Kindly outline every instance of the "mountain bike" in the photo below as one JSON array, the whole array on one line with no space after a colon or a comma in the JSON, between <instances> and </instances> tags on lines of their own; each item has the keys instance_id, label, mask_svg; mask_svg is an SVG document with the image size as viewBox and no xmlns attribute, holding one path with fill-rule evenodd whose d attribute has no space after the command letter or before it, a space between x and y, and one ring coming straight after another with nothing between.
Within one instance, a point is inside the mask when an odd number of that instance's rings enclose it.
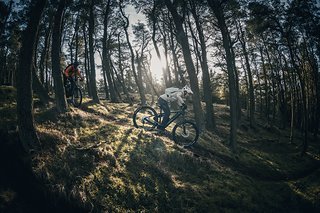
<instances>
[{"instance_id":1,"label":"mountain bike","mask_svg":"<svg viewBox=\"0 0 320 213\"><path fill-rule=\"evenodd\" d=\"M81 105L82 101L82 92L79 85L78 85L76 80L67 80L65 87L67 100L68 100L68 103L70 103L75 107L79 107Z\"/></svg>"},{"instance_id":2,"label":"mountain bike","mask_svg":"<svg viewBox=\"0 0 320 213\"><path fill-rule=\"evenodd\" d=\"M174 126L171 133L173 137L174 142L185 147L190 146L197 142L199 135L199 129L196 124L192 121L185 119L186 109L182 108L177 111L171 111L169 115L173 114L169 121L164 128L170 125L171 123L179 118L182 118ZM164 116L163 112L160 107L160 113L158 114L155 109L150 106L141 106L134 111L133 118L133 122L135 127L144 129L148 131L152 130L159 126Z\"/></svg>"}]
</instances>

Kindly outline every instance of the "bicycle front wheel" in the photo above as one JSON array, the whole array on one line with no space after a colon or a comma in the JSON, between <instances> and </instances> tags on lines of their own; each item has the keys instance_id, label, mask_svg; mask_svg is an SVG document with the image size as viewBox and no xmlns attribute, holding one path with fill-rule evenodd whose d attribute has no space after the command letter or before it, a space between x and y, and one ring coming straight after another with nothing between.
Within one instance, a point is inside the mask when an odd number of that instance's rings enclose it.
<instances>
[{"instance_id":1,"label":"bicycle front wheel","mask_svg":"<svg viewBox=\"0 0 320 213\"><path fill-rule=\"evenodd\" d=\"M174 127L172 131L172 133L174 142L185 147L190 146L197 142L197 141L199 137L199 130L195 123L194 123L191 121L184 121L177 123Z\"/></svg>"},{"instance_id":2,"label":"bicycle front wheel","mask_svg":"<svg viewBox=\"0 0 320 213\"><path fill-rule=\"evenodd\" d=\"M81 105L82 101L82 93L80 89L81 88L75 87L73 91L72 98L72 103L75 107L79 107Z\"/></svg>"},{"instance_id":3,"label":"bicycle front wheel","mask_svg":"<svg viewBox=\"0 0 320 213\"><path fill-rule=\"evenodd\" d=\"M133 119L134 126L137 128L142 128L146 130L151 130L155 128L157 124L158 120L158 116L156 112L152 107L148 106L144 106L140 107L134 112Z\"/></svg>"}]
</instances>

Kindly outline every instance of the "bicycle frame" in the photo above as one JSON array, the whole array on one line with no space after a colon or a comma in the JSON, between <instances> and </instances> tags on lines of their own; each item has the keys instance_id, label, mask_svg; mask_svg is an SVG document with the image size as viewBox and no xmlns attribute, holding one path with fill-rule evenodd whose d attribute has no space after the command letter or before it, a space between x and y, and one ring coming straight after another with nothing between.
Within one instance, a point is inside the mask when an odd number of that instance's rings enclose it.
<instances>
[{"instance_id":1,"label":"bicycle frame","mask_svg":"<svg viewBox=\"0 0 320 213\"><path fill-rule=\"evenodd\" d=\"M170 116L171 114L175 114L169 119L168 123L163 127L166 128L168 126L174 121L182 115L184 115L185 111L184 113L184 110L178 110L180 111L176 111L170 112ZM159 113L158 118L160 118L164 116L164 113L161 112L163 110L160 110L160 114ZM158 124L159 126L159 123Z\"/></svg>"},{"instance_id":2,"label":"bicycle frame","mask_svg":"<svg viewBox=\"0 0 320 213\"><path fill-rule=\"evenodd\" d=\"M168 122L164 127L165 129L168 126L179 117L182 115L183 117L185 113L185 111L184 110L181 110L177 111L170 111L170 115L174 113L174 115L170 118ZM144 120L156 126L159 126L161 122L161 118L165 115L164 114L161 109L160 112L157 116L158 120L159 118L158 122L151 121L148 119L147 118L149 117L144 118Z\"/></svg>"}]
</instances>

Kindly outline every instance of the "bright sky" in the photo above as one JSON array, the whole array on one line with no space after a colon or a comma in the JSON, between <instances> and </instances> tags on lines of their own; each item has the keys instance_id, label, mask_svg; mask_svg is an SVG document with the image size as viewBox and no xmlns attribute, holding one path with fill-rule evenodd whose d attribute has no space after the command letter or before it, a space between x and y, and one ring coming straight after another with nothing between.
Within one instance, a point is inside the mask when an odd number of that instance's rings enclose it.
<instances>
[{"instance_id":1,"label":"bright sky","mask_svg":"<svg viewBox=\"0 0 320 213\"><path fill-rule=\"evenodd\" d=\"M160 62L157 56L153 46L151 47L152 51L151 50L152 57L151 62L151 66L150 68L153 75L159 80L162 76L162 69L165 65ZM144 14L136 12L133 6L128 6L125 11L128 16L129 14L130 30L129 34L133 35L131 27L133 25L140 21L146 24L145 18ZM150 46L152 43L153 42L150 42ZM161 52L161 49L160 50Z\"/></svg>"},{"instance_id":2,"label":"bright sky","mask_svg":"<svg viewBox=\"0 0 320 213\"><path fill-rule=\"evenodd\" d=\"M151 62L151 66L150 68L152 73L157 79L158 81L162 76L162 68L166 65L162 63L161 62L157 56L153 46L152 45L152 49L151 53L152 55ZM141 13L136 13L135 9L134 8L130 6L131 7L128 7L127 11L126 11L129 16L130 22L131 25L137 23L138 21L146 23L145 20L145 16ZM150 46L152 43L153 42L150 42ZM161 52L161 47L160 50ZM163 56L162 57L163 59Z\"/></svg>"},{"instance_id":3,"label":"bright sky","mask_svg":"<svg viewBox=\"0 0 320 213\"><path fill-rule=\"evenodd\" d=\"M125 12L128 17L129 15L129 35L131 35L131 42L133 39L133 34L131 26L139 22L139 21L142 22L146 23L144 14L140 13L137 13L134 8L135 7L129 6L125 9ZM162 68L166 65L161 63L157 56L153 46L150 46L152 50L151 51L152 56L151 61L151 65L150 69L153 76L155 78L159 81L162 77ZM100 57L98 53L96 53L95 58L96 65L101 65L101 61ZM101 78L102 78L100 69L97 69L97 74L96 78L97 80ZM152 41L148 44L152 45Z\"/></svg>"}]
</instances>

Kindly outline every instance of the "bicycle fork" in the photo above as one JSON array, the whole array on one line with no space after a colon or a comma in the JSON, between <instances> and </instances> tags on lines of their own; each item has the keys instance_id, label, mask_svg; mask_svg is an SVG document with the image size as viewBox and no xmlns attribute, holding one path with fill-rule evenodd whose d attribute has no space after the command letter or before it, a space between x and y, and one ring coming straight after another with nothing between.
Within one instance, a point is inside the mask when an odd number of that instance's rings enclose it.
<instances>
[{"instance_id":1,"label":"bicycle fork","mask_svg":"<svg viewBox=\"0 0 320 213\"><path fill-rule=\"evenodd\" d=\"M144 125L146 121L148 123L154 125L154 123L150 120L149 116L145 116L143 117L142 118L142 122Z\"/></svg>"},{"instance_id":2,"label":"bicycle fork","mask_svg":"<svg viewBox=\"0 0 320 213\"><path fill-rule=\"evenodd\" d=\"M182 134L180 134L184 137L188 137L189 136L189 132L186 127L184 123L182 128L183 128Z\"/></svg>"}]
</instances>

